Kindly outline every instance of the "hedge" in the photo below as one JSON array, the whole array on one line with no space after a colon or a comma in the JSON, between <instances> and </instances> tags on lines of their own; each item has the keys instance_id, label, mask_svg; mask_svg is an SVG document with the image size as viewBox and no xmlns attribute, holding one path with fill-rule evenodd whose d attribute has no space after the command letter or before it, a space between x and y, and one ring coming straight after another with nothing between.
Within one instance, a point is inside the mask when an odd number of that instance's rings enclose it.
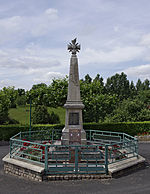
<instances>
[{"instance_id":1,"label":"hedge","mask_svg":"<svg viewBox=\"0 0 150 194\"><path fill-rule=\"evenodd\" d=\"M0 142L1 140L8 141L9 141L10 138L16 134L20 132L27 131L29 130L29 126L28 125L24 126L18 125L0 125ZM33 125L31 130L33 131L40 130L55 129L63 129L64 125L58 124L51 125L49 124L47 125Z\"/></svg>"},{"instance_id":2,"label":"hedge","mask_svg":"<svg viewBox=\"0 0 150 194\"><path fill-rule=\"evenodd\" d=\"M123 132L133 136L137 135L139 133L150 132L150 122L125 122L123 123L85 123L84 125L84 129L87 130L89 129L96 130L110 131L115 132Z\"/></svg>"},{"instance_id":3,"label":"hedge","mask_svg":"<svg viewBox=\"0 0 150 194\"><path fill-rule=\"evenodd\" d=\"M100 130L118 132L123 132L133 136L138 134L139 133L150 132L150 122L129 122L127 123L87 123L83 124L84 129L87 130ZM13 125L0 125L0 141L2 140L9 141L10 137L20 132L21 131L27 131L29 130L29 126ZM64 127L64 125L60 124L56 124L52 125L48 124L49 125L33 125L32 127L32 131L41 130L56 129L60 129L61 131Z\"/></svg>"}]
</instances>

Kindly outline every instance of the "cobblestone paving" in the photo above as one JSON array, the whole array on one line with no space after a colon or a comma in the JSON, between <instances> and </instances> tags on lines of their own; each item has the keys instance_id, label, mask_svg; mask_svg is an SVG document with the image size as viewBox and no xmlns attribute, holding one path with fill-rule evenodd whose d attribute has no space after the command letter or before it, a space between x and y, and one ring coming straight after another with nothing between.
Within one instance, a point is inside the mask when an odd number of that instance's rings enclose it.
<instances>
[{"instance_id":1,"label":"cobblestone paving","mask_svg":"<svg viewBox=\"0 0 150 194\"><path fill-rule=\"evenodd\" d=\"M108 180L96 180L68 181L62 181L44 182L40 183L22 179L14 176L4 174L3 169L2 158L8 153L9 149L10 148L6 145L0 146L0 194L43 194L47 193L52 194L150 194L150 143L140 143L139 146L139 154L146 158L146 168L137 171L122 177L116 179Z\"/></svg>"}]
</instances>

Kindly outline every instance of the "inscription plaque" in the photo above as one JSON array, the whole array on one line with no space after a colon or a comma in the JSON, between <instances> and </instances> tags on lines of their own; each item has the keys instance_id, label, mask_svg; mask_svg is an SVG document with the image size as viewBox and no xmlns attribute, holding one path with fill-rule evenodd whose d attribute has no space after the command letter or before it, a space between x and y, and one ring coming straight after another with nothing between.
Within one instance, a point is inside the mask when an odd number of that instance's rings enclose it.
<instances>
[{"instance_id":1,"label":"inscription plaque","mask_svg":"<svg viewBox=\"0 0 150 194\"><path fill-rule=\"evenodd\" d=\"M69 125L79 125L79 113L69 113Z\"/></svg>"}]
</instances>

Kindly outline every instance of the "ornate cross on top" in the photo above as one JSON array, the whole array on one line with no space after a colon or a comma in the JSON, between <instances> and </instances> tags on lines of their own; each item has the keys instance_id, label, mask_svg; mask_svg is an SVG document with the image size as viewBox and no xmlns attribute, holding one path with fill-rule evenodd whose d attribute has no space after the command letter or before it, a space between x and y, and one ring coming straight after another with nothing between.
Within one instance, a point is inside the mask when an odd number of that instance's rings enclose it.
<instances>
[{"instance_id":1,"label":"ornate cross on top","mask_svg":"<svg viewBox=\"0 0 150 194\"><path fill-rule=\"evenodd\" d=\"M75 39L71 41L72 42L68 44L68 48L69 52L72 52L72 54L76 54L77 51L78 53L80 49L80 45L77 43L76 42L77 37L76 39L75 37Z\"/></svg>"}]
</instances>

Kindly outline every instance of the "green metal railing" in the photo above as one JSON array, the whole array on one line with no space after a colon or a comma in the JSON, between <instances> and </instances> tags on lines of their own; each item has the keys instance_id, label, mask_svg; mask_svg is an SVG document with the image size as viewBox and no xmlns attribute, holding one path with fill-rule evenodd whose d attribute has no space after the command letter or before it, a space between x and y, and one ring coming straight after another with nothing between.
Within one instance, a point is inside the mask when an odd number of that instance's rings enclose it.
<instances>
[{"instance_id":1,"label":"green metal railing","mask_svg":"<svg viewBox=\"0 0 150 194\"><path fill-rule=\"evenodd\" d=\"M32 131L30 132L21 132L17 134L10 139L10 157L13 158L24 160L36 163L45 167L45 174L69 174L100 173L104 173L108 174L108 168L109 164L128 159L132 157L138 157L138 146L137 139L131 136L124 133L111 132L107 131L89 130L86 131L87 137L87 145L67 145L65 146L61 145L61 130L55 130Z\"/></svg>"}]
</instances>

